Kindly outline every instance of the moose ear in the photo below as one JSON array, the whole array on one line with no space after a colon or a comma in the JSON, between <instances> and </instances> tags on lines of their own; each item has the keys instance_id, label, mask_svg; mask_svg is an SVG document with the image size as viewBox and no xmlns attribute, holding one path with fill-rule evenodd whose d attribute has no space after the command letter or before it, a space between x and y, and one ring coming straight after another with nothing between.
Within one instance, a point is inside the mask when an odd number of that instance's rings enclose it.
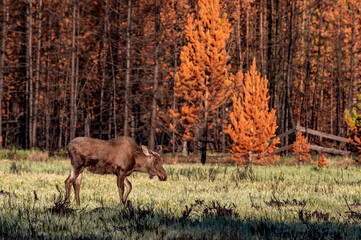
<instances>
[{"instance_id":1,"label":"moose ear","mask_svg":"<svg viewBox=\"0 0 361 240\"><path fill-rule=\"evenodd\" d=\"M143 145L141 146L143 153L147 156L151 155L150 154L150 153L147 147Z\"/></svg>"},{"instance_id":2,"label":"moose ear","mask_svg":"<svg viewBox=\"0 0 361 240\"><path fill-rule=\"evenodd\" d=\"M156 150L156 151L159 155L162 151L162 149L161 145L159 145Z\"/></svg>"},{"instance_id":3,"label":"moose ear","mask_svg":"<svg viewBox=\"0 0 361 240\"><path fill-rule=\"evenodd\" d=\"M148 153L149 155L153 154L153 151L152 150L148 148Z\"/></svg>"}]
</instances>

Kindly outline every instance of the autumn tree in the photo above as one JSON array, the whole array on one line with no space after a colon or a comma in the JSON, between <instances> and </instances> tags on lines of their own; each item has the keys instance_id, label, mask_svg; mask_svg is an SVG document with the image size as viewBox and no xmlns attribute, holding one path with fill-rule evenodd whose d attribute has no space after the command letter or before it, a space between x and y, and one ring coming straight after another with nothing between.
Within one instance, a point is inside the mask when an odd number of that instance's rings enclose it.
<instances>
[{"instance_id":1,"label":"autumn tree","mask_svg":"<svg viewBox=\"0 0 361 240\"><path fill-rule=\"evenodd\" d=\"M176 76L176 85L175 87L176 95L181 102L179 112L173 112L173 114L185 128L182 134L183 139L200 138L202 143L201 152L201 161L204 165L206 161L206 156L210 116L212 112L222 105L229 94L228 88L230 85L228 69L227 65L226 42L229 37L231 30L226 13L221 16L221 5L218 0L199 0L199 16L192 14L188 17L188 25L185 30L188 43L182 50L180 57L181 61L181 65L178 73Z\"/></svg>"},{"instance_id":2,"label":"autumn tree","mask_svg":"<svg viewBox=\"0 0 361 240\"><path fill-rule=\"evenodd\" d=\"M327 161L324 154L322 154L322 155L318 160L318 167L321 168L325 166L327 166Z\"/></svg>"},{"instance_id":3,"label":"autumn tree","mask_svg":"<svg viewBox=\"0 0 361 240\"><path fill-rule=\"evenodd\" d=\"M310 143L307 143L307 137L303 136L301 131L299 131L297 138L296 136L296 140L293 144L292 152L296 155L296 157L295 161L296 161L299 163L303 163L311 158L311 156L309 153L309 151Z\"/></svg>"},{"instance_id":4,"label":"autumn tree","mask_svg":"<svg viewBox=\"0 0 361 240\"><path fill-rule=\"evenodd\" d=\"M187 150L187 142L182 140L192 141L189 150L195 151L202 146L225 152L230 148L231 138L222 132L228 118L228 110L231 104L226 97L227 104L211 100L223 91L212 92L208 86L208 98L206 102L205 75L210 84L238 70L249 69L255 56L262 76L267 75L269 94L269 108L276 108L278 133L283 133L295 127L295 122L316 130L344 136L351 131L345 122L344 110L356 107L359 101L356 96L360 92L361 54L361 1L353 0L332 1L328 0L293 1L281 0L243 0L223 1L216 12L212 1L179 0L127 1L81 1L77 0L47 1L30 1L0 0L0 132L4 138L3 146L20 145L25 148L33 147L54 150L64 147L71 138L78 136L89 136L99 138L109 138L121 135L129 135L143 144L162 144L170 151ZM186 86L191 78L202 84L198 99L181 97L180 92L193 92L175 86L184 80ZM176 118L168 112L181 113L185 102L197 112L191 115L179 114ZM188 43L193 47L180 60L180 51ZM190 68L183 73L175 74L180 68L181 61ZM227 53L227 62L233 66L222 72L226 63L224 49ZM286 136L280 139L282 145L288 145L290 139ZM195 75L196 71L205 73L201 78ZM211 14L205 17L204 5ZM186 29L188 16L192 25ZM176 131L167 128L171 122ZM222 79L220 89L227 86ZM190 53L195 51L200 52L197 56ZM195 95L199 90L193 87ZM204 108L208 101L208 111Z\"/></svg>"},{"instance_id":5,"label":"autumn tree","mask_svg":"<svg viewBox=\"0 0 361 240\"><path fill-rule=\"evenodd\" d=\"M239 71L236 77L236 85L239 86L239 91L234 94L232 98L233 104L233 109L230 115L231 124L228 125L227 131L233 142L233 145L231 151L233 154L233 160L241 162L244 165L255 164L268 165L272 163L274 156L271 155L274 150L279 147L275 146L279 143L279 139L273 139L277 128L276 119L276 114L274 109L269 110L268 103L269 98L268 93L268 81L266 77L261 77L261 75L256 69L256 62L254 61L249 72L244 75ZM253 153L257 155L257 157L252 157Z\"/></svg>"},{"instance_id":6,"label":"autumn tree","mask_svg":"<svg viewBox=\"0 0 361 240\"><path fill-rule=\"evenodd\" d=\"M346 123L349 128L349 132L348 137L349 137L346 143L347 148L352 152L356 153L361 156L361 114L358 113L355 108L353 108L351 113L347 108L345 111L345 119ZM361 104L358 104L357 107L360 111L361 109ZM361 101L361 94L357 96Z\"/></svg>"}]
</instances>

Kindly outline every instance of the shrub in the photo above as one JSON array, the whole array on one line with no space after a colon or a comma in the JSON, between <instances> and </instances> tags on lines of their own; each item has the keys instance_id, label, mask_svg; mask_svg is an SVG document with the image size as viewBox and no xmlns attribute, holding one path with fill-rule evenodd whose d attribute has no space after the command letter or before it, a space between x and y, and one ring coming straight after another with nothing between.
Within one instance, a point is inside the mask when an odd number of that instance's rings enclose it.
<instances>
[{"instance_id":1,"label":"shrub","mask_svg":"<svg viewBox=\"0 0 361 240\"><path fill-rule=\"evenodd\" d=\"M318 167L321 168L327 165L327 162L323 153L322 155L318 160Z\"/></svg>"},{"instance_id":2,"label":"shrub","mask_svg":"<svg viewBox=\"0 0 361 240\"><path fill-rule=\"evenodd\" d=\"M310 143L307 143L307 138L303 136L301 131L299 131L298 135L295 142L294 141L292 150L296 157L295 161L299 163L303 163L310 160L311 156L309 153L309 149Z\"/></svg>"},{"instance_id":3,"label":"shrub","mask_svg":"<svg viewBox=\"0 0 361 240\"><path fill-rule=\"evenodd\" d=\"M345 113L345 121L349 128L348 141L346 142L346 146L348 150L352 152L357 154L359 157L361 154L361 115L358 114L354 108L352 111L353 118L350 113L346 108ZM361 107L361 104L358 104L357 107L360 111ZM361 94L357 96L361 101Z\"/></svg>"}]
</instances>

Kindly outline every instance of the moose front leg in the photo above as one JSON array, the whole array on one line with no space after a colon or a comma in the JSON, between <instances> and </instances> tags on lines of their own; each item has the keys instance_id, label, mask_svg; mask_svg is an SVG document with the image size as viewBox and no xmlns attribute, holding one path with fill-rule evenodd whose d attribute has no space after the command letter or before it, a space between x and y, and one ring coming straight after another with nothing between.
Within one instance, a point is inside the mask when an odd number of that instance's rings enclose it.
<instances>
[{"instance_id":1,"label":"moose front leg","mask_svg":"<svg viewBox=\"0 0 361 240\"><path fill-rule=\"evenodd\" d=\"M130 182L126 177L124 180L124 183L126 188L126 192L123 198L123 202L125 205L128 196L132 189L132 186Z\"/></svg>"},{"instance_id":2,"label":"moose front leg","mask_svg":"<svg viewBox=\"0 0 361 240\"><path fill-rule=\"evenodd\" d=\"M117 176L117 183L119 194L120 202L124 204L126 202L123 202L124 186L125 174L123 173L119 173Z\"/></svg>"}]
</instances>

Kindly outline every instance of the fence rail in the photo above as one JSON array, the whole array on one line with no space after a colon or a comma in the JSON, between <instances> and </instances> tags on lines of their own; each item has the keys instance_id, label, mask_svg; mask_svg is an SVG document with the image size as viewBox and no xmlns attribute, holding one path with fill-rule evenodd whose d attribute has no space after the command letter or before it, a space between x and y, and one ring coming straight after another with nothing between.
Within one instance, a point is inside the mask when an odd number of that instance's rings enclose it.
<instances>
[{"instance_id":1,"label":"fence rail","mask_svg":"<svg viewBox=\"0 0 361 240\"><path fill-rule=\"evenodd\" d=\"M281 134L276 137L276 138L280 138L287 137L292 134L295 134L300 131L307 134L317 136L323 138L329 139L334 141L342 143L346 143L348 139L340 136L334 135L311 129L306 129L306 128L299 125L296 126L296 127ZM310 150L318 151L323 152L346 156L352 154L350 153L352 152L341 149L325 147L313 144L310 144ZM275 154L286 151L290 150L293 146L293 144L291 144L281 147L273 152Z\"/></svg>"}]
</instances>

